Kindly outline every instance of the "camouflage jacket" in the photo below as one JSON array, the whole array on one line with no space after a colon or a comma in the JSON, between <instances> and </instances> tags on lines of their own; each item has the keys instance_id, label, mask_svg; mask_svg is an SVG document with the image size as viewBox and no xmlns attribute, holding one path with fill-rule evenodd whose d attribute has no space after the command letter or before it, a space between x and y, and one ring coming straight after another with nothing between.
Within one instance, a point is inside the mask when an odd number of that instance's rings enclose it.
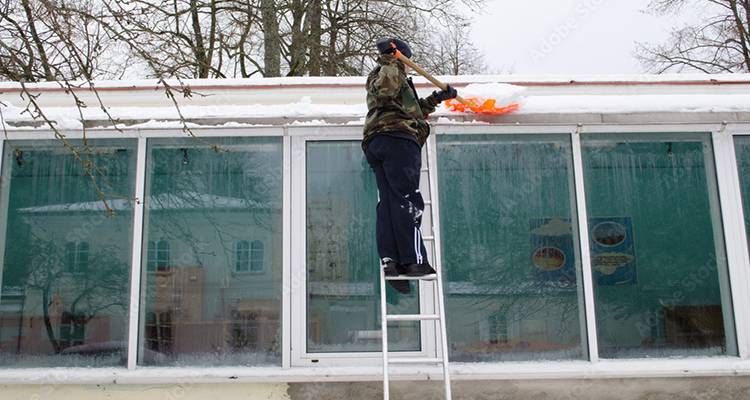
<instances>
[{"instance_id":1,"label":"camouflage jacket","mask_svg":"<svg viewBox=\"0 0 750 400\"><path fill-rule=\"evenodd\" d=\"M419 98L411 80L406 76L404 65L392 55L382 55L378 61L378 66L369 74L366 85L368 113L365 121L362 144L364 149L371 138L378 134L390 134L413 139L422 147L430 133L430 127L426 120L427 116L434 111L438 101L431 95L424 99Z\"/></svg>"}]
</instances>

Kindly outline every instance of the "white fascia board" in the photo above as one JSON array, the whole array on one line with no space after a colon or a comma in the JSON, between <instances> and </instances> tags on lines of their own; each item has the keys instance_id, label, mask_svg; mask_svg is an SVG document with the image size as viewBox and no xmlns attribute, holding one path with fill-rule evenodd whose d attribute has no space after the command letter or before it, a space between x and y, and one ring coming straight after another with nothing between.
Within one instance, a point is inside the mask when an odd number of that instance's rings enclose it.
<instances>
[{"instance_id":1,"label":"white fascia board","mask_svg":"<svg viewBox=\"0 0 750 400\"><path fill-rule=\"evenodd\" d=\"M464 76L443 78L461 89L467 84L476 83L504 82L524 86L526 90L517 114L590 112L611 113L654 112L691 112L750 111L750 74L731 75L677 75L569 76L565 77L535 76ZM185 118L202 118L225 119L282 117L290 120L310 118L361 117L366 113L364 83L364 77L340 78L321 78L300 77L253 80L186 80L194 94L190 97L178 96L177 101ZM121 82L97 82L99 98L88 88L83 88L75 94L88 105L83 111L88 120L106 120L98 106L100 97L113 116L127 120L153 119L160 120L177 118L177 112L171 99L164 95L163 90L153 90L158 86L155 81L125 81ZM65 94L55 82L27 85L28 90L43 93L36 101L52 118L61 117L76 119L78 115L73 96ZM0 83L0 101L11 106L4 115L8 121L25 120L29 117L19 113L29 104L15 88L16 82ZM432 90L423 79L416 79L419 92L424 96ZM439 109L438 114L449 117L463 115Z\"/></svg>"}]
</instances>

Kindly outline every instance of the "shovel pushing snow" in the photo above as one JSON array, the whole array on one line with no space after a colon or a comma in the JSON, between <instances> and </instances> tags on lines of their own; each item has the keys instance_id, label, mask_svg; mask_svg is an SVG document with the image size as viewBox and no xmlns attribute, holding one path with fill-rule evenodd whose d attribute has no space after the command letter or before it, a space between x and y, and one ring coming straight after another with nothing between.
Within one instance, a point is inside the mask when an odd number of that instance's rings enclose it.
<instances>
[{"instance_id":1,"label":"shovel pushing snow","mask_svg":"<svg viewBox=\"0 0 750 400\"><path fill-rule=\"evenodd\" d=\"M458 95L454 100L450 100L446 101L446 105L453 111L464 112L469 111L480 114L489 114L496 115L505 114L517 110L520 106L516 103L512 103L498 108L496 99L492 98L470 98L466 99ZM396 48L396 44L392 43L394 50L394 55L400 60L442 90L447 90L447 85L437 79L429 73L405 56Z\"/></svg>"}]
</instances>

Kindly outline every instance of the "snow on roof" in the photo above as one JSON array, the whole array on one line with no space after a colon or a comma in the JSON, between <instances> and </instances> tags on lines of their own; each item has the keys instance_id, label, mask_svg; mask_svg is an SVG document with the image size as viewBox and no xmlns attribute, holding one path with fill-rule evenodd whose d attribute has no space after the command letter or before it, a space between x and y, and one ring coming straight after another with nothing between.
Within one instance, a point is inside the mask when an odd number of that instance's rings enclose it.
<instances>
[{"instance_id":1,"label":"snow on roof","mask_svg":"<svg viewBox=\"0 0 750 400\"><path fill-rule=\"evenodd\" d=\"M696 84L708 82L715 83L750 83L750 74L714 74L688 73L686 74L557 74L535 75L481 75L435 76L441 81L462 86L472 83L486 83L503 82L525 86L540 85L581 85L604 84L664 84L669 83ZM215 87L240 87L245 88L275 86L279 87L290 86L360 86L365 84L366 76L346 76L344 77L298 77L202 79L165 80L168 84L174 86L187 85L194 88ZM149 79L139 80L107 80L95 81L94 85L99 89L140 90L154 90L163 87L157 80ZM41 82L32 84L25 85L36 89L63 91L59 82ZM22 87L18 82L0 82L0 92L17 91ZM429 85L424 78L415 75L414 80L416 85ZM85 88L90 84L83 81L73 81L70 85Z\"/></svg>"},{"instance_id":2,"label":"snow on roof","mask_svg":"<svg viewBox=\"0 0 750 400\"><path fill-rule=\"evenodd\" d=\"M723 113L750 112L750 74L672 74L668 75L635 75L533 76L517 75L449 76L440 78L457 87L460 94L466 94L467 87L500 89L493 97L517 100L521 108L511 116L503 118L501 122L508 123L518 116L581 114L619 114L665 112L670 113ZM190 97L175 92L182 113L194 126L205 125L243 126L256 124L285 125L295 121L344 124L361 124L366 113L364 77L288 77L277 78L185 80L181 82L190 87ZM180 127L178 111L157 81L153 80L133 81L103 81L94 83L108 112L126 126L144 129ZM41 94L37 99L47 116L64 129L80 129L81 123L73 98L54 82L26 84L31 92ZM7 127L11 129L31 129L42 125L23 112L28 102L21 95L19 83L0 81L0 110ZM86 121L107 121L107 116L100 108L96 97L87 84L81 83L75 94L88 105L82 111ZM435 116L442 121L465 120L473 117L440 107ZM426 96L434 89L425 79L414 77L419 93ZM169 84L178 87L180 82L174 81ZM492 85L500 81L506 85Z\"/></svg>"},{"instance_id":3,"label":"snow on roof","mask_svg":"<svg viewBox=\"0 0 750 400\"><path fill-rule=\"evenodd\" d=\"M165 210L222 209L254 209L271 208L262 203L247 199L228 197L190 191L184 191L177 193L165 193L146 197L146 203L151 211ZM17 211L28 214L37 213L70 212L86 212L95 211L100 212L105 210L103 201L95 201L58 204L21 208ZM132 201L125 199L115 199L108 201L111 210L118 211L132 209Z\"/></svg>"}]
</instances>

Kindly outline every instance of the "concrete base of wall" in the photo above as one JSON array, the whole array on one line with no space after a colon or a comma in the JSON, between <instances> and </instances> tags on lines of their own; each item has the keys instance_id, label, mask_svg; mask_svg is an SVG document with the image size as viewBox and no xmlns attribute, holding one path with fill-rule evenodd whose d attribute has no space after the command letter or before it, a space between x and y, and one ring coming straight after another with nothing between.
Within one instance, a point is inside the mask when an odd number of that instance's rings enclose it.
<instances>
[{"instance_id":1,"label":"concrete base of wall","mask_svg":"<svg viewBox=\"0 0 750 400\"><path fill-rule=\"evenodd\" d=\"M625 379L509 381L454 381L453 396L454 400L731 400L750 399L750 377L723 377L715 378ZM199 399L222 400L382 400L382 384L378 382L354 382L353 383L223 384L135 385L0 385L0 397L4 400L86 400L90 399L125 400L195 400ZM391 396L392 400L432 400L443 399L442 383L438 381L424 382L392 382Z\"/></svg>"},{"instance_id":2,"label":"concrete base of wall","mask_svg":"<svg viewBox=\"0 0 750 400\"><path fill-rule=\"evenodd\" d=\"M287 384L186 384L164 385L74 385L0 385L0 399L5 400L171 400L289 400Z\"/></svg>"},{"instance_id":3,"label":"concrete base of wall","mask_svg":"<svg viewBox=\"0 0 750 400\"><path fill-rule=\"evenodd\" d=\"M750 377L727 377L723 378L630 379L503 381L453 381L453 400L731 400L750 399ZM288 393L293 400L347 399L368 400L382 399L382 383L369 382L367 383L310 383L290 384ZM442 381L429 382L392 382L390 399L397 400L436 400L444 398Z\"/></svg>"}]
</instances>

